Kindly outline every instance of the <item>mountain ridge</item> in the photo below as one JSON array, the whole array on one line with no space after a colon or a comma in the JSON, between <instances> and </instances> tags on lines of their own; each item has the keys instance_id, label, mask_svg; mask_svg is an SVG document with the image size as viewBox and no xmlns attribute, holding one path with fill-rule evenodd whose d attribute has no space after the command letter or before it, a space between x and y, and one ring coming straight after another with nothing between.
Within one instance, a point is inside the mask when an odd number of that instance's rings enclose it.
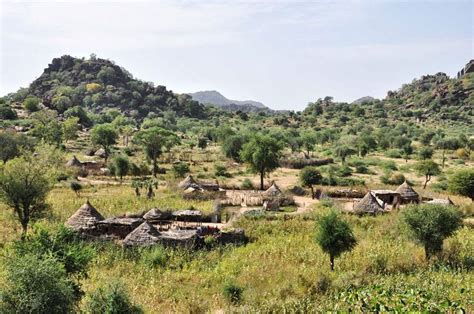
<instances>
[{"instance_id":1,"label":"mountain ridge","mask_svg":"<svg viewBox=\"0 0 474 314\"><path fill-rule=\"evenodd\" d=\"M201 91L190 93L186 93L191 96L193 100L197 101L203 104L209 104L217 106L223 108L241 107L246 108L250 108L254 107L256 109L270 109L262 103L257 101L251 100L235 100L229 99L216 90L204 90L206 91Z\"/></svg>"}]
</instances>

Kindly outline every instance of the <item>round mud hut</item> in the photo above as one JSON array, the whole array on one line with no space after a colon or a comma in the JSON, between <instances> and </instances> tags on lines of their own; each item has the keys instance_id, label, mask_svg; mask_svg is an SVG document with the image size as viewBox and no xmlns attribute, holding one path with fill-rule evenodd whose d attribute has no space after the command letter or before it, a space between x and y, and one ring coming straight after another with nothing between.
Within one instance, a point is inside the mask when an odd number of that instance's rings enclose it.
<instances>
[{"instance_id":1,"label":"round mud hut","mask_svg":"<svg viewBox=\"0 0 474 314\"><path fill-rule=\"evenodd\" d=\"M399 186L396 190L396 192L400 194L401 198L400 203L403 204L418 203L420 202L420 198L418 193L405 181L404 183Z\"/></svg>"}]
</instances>

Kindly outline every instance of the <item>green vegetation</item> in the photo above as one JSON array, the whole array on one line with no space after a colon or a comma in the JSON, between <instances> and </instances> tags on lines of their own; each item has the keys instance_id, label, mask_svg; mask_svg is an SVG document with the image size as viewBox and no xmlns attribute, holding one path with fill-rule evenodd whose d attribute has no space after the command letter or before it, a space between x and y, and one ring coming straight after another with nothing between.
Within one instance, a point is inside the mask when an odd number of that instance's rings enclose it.
<instances>
[{"instance_id":1,"label":"green vegetation","mask_svg":"<svg viewBox=\"0 0 474 314\"><path fill-rule=\"evenodd\" d=\"M327 215L322 217L318 223L319 229L316 239L317 242L323 251L329 255L330 259L331 270L334 271L334 259L338 257L343 253L351 250L356 246L357 242L348 223L342 220L338 217L337 213L333 211Z\"/></svg>"},{"instance_id":2,"label":"green vegetation","mask_svg":"<svg viewBox=\"0 0 474 314\"><path fill-rule=\"evenodd\" d=\"M414 238L424 246L426 259L430 259L430 257L441 252L442 252L443 244L444 239L452 235L455 231L461 227L462 220L459 211L450 206L425 204L426 205L417 205L406 208L403 213L403 220L409 227Z\"/></svg>"},{"instance_id":3,"label":"green vegetation","mask_svg":"<svg viewBox=\"0 0 474 314\"><path fill-rule=\"evenodd\" d=\"M357 103L336 102L329 96L310 102L304 111L230 110L199 104L186 95L175 94L166 88L134 79L127 71L110 61L91 56L88 60L64 56L54 60L45 72L27 88L0 98L0 267L0 308L0 312L54 312L119 313L188 312L197 313L218 311L279 313L284 312L472 312L474 252L473 217L473 131L472 114L474 74L453 80L443 74L429 75L405 85L380 100L369 98ZM209 216L219 210L228 227L243 228L250 241L246 244L221 246L213 236L205 237L203 248L198 250L157 246L130 250L115 242L84 241L62 224L87 200L105 217L133 217L152 208L175 210L196 209ZM279 212L225 205L207 197L190 198L175 186L188 173L199 181L216 182L230 193L256 194L255 189L273 181L294 203L281 205ZM354 198L371 190L393 190L406 181L419 193L422 201L453 202L454 206L420 204L401 207L381 215L360 217L348 214L354 206ZM314 185L322 191L321 200L314 200ZM73 155L81 161L65 167ZM311 190L312 197L306 194L303 186Z\"/></svg>"}]
</instances>

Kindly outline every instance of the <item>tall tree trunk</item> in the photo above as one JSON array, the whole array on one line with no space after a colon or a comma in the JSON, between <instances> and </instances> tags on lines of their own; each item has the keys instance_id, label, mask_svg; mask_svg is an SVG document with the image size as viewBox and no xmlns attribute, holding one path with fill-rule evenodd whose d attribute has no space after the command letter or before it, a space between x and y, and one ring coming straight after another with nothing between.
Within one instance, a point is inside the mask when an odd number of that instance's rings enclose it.
<instances>
[{"instance_id":1,"label":"tall tree trunk","mask_svg":"<svg viewBox=\"0 0 474 314\"><path fill-rule=\"evenodd\" d=\"M262 169L260 172L260 190L264 190L264 172Z\"/></svg>"},{"instance_id":2,"label":"tall tree trunk","mask_svg":"<svg viewBox=\"0 0 474 314\"><path fill-rule=\"evenodd\" d=\"M334 256L330 255L330 265L331 271L334 271Z\"/></svg>"},{"instance_id":3,"label":"tall tree trunk","mask_svg":"<svg viewBox=\"0 0 474 314\"><path fill-rule=\"evenodd\" d=\"M312 199L315 199L314 190L313 186L311 185L310 187L311 191Z\"/></svg>"},{"instance_id":4,"label":"tall tree trunk","mask_svg":"<svg viewBox=\"0 0 474 314\"><path fill-rule=\"evenodd\" d=\"M153 161L153 166L152 173L155 178L156 178L158 169L156 158L154 158Z\"/></svg>"},{"instance_id":5,"label":"tall tree trunk","mask_svg":"<svg viewBox=\"0 0 474 314\"><path fill-rule=\"evenodd\" d=\"M425 183L424 184L423 189L426 189L427 183L431 180L431 176L430 175L426 175L425 179Z\"/></svg>"}]
</instances>

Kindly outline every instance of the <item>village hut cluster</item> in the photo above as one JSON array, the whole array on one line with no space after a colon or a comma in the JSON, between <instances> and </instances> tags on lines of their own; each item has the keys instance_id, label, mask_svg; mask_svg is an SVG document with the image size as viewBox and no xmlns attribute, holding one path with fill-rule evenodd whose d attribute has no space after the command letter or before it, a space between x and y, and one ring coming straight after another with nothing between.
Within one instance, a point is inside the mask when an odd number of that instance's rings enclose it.
<instances>
[{"instance_id":1,"label":"village hut cluster","mask_svg":"<svg viewBox=\"0 0 474 314\"><path fill-rule=\"evenodd\" d=\"M240 244L245 243L247 239L242 229L236 229L224 230L215 224L208 224L202 223L202 213L196 210L164 211L154 208L145 213L126 217L113 217L105 219L88 201L82 206L67 220L66 225L71 228L80 233L83 237L88 238L106 240L120 240L124 246L145 246L157 244L174 247L181 246L194 248L198 248L203 245L205 237L213 237L220 244L229 244L227 243Z\"/></svg>"},{"instance_id":2,"label":"village hut cluster","mask_svg":"<svg viewBox=\"0 0 474 314\"><path fill-rule=\"evenodd\" d=\"M441 199L422 199L418 193L406 181L398 187L395 191L391 190L371 190L360 200L356 203L353 204L353 213L361 215L364 214L368 214L375 215L390 211L404 205L411 204L417 204L423 202L448 205L454 205L452 201L448 198L447 200Z\"/></svg>"}]
</instances>

